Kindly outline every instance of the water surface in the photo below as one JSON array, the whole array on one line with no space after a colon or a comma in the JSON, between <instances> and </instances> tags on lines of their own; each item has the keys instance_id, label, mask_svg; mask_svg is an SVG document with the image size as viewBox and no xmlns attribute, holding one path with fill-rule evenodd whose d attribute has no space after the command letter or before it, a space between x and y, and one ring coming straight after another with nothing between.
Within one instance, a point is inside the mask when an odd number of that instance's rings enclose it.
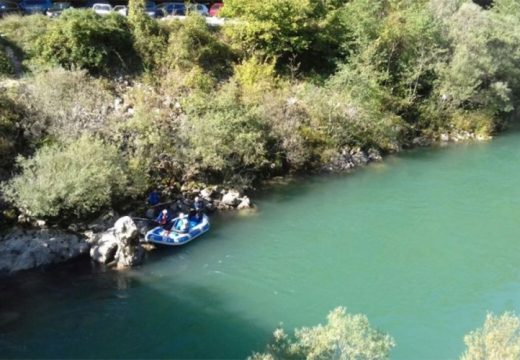
<instances>
[{"instance_id":1,"label":"water surface","mask_svg":"<svg viewBox=\"0 0 520 360\"><path fill-rule=\"evenodd\" d=\"M150 255L143 266L128 272L104 271L87 260L0 280L0 356L6 358L34 357L41 358L244 358L254 350L262 350L273 329L281 323L287 329L324 322L326 314L336 306L346 306L350 312L366 314L374 326L391 334L398 343L391 356L396 359L455 359L463 352L463 335L481 325L487 312L520 311L520 134L510 134L488 143L454 146L442 149L412 151L349 175L316 177L273 189L257 198L258 211L249 214L221 216L213 219L213 230L204 237L180 249L163 249Z\"/></svg>"}]
</instances>

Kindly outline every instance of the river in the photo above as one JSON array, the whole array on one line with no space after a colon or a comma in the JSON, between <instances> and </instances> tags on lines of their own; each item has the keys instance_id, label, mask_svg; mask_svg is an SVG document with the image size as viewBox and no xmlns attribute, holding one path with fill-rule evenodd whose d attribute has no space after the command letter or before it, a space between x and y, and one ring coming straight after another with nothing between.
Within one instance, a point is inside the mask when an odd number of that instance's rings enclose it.
<instances>
[{"instance_id":1,"label":"river","mask_svg":"<svg viewBox=\"0 0 520 360\"><path fill-rule=\"evenodd\" d=\"M418 150L389 157L383 162L347 175L314 177L274 187L257 198L258 211L252 213L230 214L214 217L211 232L187 246L177 249L164 248L149 254L144 266L125 272L105 271L86 260L35 271L0 280L0 358L244 358L254 350L261 351L275 328L281 323L286 329L323 323L328 312L338 306L346 306L349 312L366 314L372 325L392 335L397 343L391 357L395 359L456 359L464 350L463 335L482 325L487 312L520 311L520 133L510 133L488 143L456 145L438 149Z\"/></svg>"}]
</instances>

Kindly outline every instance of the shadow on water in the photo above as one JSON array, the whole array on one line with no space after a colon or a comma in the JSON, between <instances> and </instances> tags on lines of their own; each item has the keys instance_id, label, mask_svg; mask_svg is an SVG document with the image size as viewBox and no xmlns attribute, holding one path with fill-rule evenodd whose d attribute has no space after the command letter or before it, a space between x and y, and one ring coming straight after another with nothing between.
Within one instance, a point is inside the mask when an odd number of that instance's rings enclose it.
<instances>
[{"instance_id":1,"label":"shadow on water","mask_svg":"<svg viewBox=\"0 0 520 360\"><path fill-rule=\"evenodd\" d=\"M205 288L184 284L170 277L164 278L138 269L124 272L98 270L88 261L67 264L51 270L24 273L0 282L0 358L210 358L243 359L253 350L262 348L270 334L256 327L253 323L230 312L219 295Z\"/></svg>"}]
</instances>

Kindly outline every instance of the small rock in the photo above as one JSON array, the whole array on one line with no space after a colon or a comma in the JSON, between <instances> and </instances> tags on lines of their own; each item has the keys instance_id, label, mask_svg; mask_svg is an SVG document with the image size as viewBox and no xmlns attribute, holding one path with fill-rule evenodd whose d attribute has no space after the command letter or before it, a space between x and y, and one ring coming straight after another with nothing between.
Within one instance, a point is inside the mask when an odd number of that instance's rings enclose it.
<instances>
[{"instance_id":1,"label":"small rock","mask_svg":"<svg viewBox=\"0 0 520 360\"><path fill-rule=\"evenodd\" d=\"M416 146L422 147L426 147L431 145L431 141L427 138L423 137L419 136L421 137L417 137L412 140L412 144Z\"/></svg>"},{"instance_id":2,"label":"small rock","mask_svg":"<svg viewBox=\"0 0 520 360\"><path fill-rule=\"evenodd\" d=\"M45 228L46 226L46 222L43 220L35 220L35 225L40 228Z\"/></svg>"},{"instance_id":3,"label":"small rock","mask_svg":"<svg viewBox=\"0 0 520 360\"><path fill-rule=\"evenodd\" d=\"M200 192L200 196L206 200L210 201L214 193L214 190L210 188L205 188Z\"/></svg>"},{"instance_id":4,"label":"small rock","mask_svg":"<svg viewBox=\"0 0 520 360\"><path fill-rule=\"evenodd\" d=\"M247 209L251 208L252 207L250 199L246 196L244 196L241 200L241 201L237 207L238 210Z\"/></svg>"},{"instance_id":5,"label":"small rock","mask_svg":"<svg viewBox=\"0 0 520 360\"><path fill-rule=\"evenodd\" d=\"M240 200L240 194L238 191L231 189L222 197L221 204L228 206L234 207L238 205Z\"/></svg>"},{"instance_id":6,"label":"small rock","mask_svg":"<svg viewBox=\"0 0 520 360\"><path fill-rule=\"evenodd\" d=\"M368 157L370 161L381 161L382 159L382 157L380 151L374 148L370 148L368 151Z\"/></svg>"},{"instance_id":7,"label":"small rock","mask_svg":"<svg viewBox=\"0 0 520 360\"><path fill-rule=\"evenodd\" d=\"M450 141L450 137L449 134L444 133L440 135L440 141L443 142L448 142Z\"/></svg>"}]
</instances>

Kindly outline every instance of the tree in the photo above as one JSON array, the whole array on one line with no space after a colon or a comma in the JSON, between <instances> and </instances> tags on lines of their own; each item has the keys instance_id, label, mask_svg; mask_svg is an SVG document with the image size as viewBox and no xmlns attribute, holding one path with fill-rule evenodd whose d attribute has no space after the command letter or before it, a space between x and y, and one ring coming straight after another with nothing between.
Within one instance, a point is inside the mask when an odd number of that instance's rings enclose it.
<instances>
[{"instance_id":1,"label":"tree","mask_svg":"<svg viewBox=\"0 0 520 360\"><path fill-rule=\"evenodd\" d=\"M89 10L67 10L58 19L50 24L47 32L38 40L37 55L42 62L61 66L67 69L79 68L84 69L94 74L123 73L133 71L138 65L138 60L134 48L128 21L123 17L115 13L105 16L101 16Z\"/></svg>"},{"instance_id":2,"label":"tree","mask_svg":"<svg viewBox=\"0 0 520 360\"><path fill-rule=\"evenodd\" d=\"M273 342L268 345L266 353L261 354L255 353L248 359L255 360L299 359L318 360L334 359L347 360L351 359L364 360L388 359L391 350L395 345L394 341L390 336L371 328L367 318L363 315L352 315L347 313L345 308L340 307L329 312L327 325L320 325L310 328L295 329L294 342L289 337L282 329L277 329L273 335Z\"/></svg>"},{"instance_id":3,"label":"tree","mask_svg":"<svg viewBox=\"0 0 520 360\"><path fill-rule=\"evenodd\" d=\"M507 312L500 316L496 316L493 314L487 314L483 327L471 332L465 336L464 341L467 347L465 353L461 356L461 360L489 360L520 359L520 319L512 313Z\"/></svg>"},{"instance_id":4,"label":"tree","mask_svg":"<svg viewBox=\"0 0 520 360\"><path fill-rule=\"evenodd\" d=\"M330 67L341 53L341 44L346 36L342 13L344 9L344 2L337 0L314 1L308 0L268 0L264 1L248 0L228 0L223 10L223 15L238 19L228 26L226 31L242 51L249 57L256 53L267 58L277 58L282 65L293 59L308 67L311 66L318 67L322 72L326 66Z\"/></svg>"}]
</instances>

